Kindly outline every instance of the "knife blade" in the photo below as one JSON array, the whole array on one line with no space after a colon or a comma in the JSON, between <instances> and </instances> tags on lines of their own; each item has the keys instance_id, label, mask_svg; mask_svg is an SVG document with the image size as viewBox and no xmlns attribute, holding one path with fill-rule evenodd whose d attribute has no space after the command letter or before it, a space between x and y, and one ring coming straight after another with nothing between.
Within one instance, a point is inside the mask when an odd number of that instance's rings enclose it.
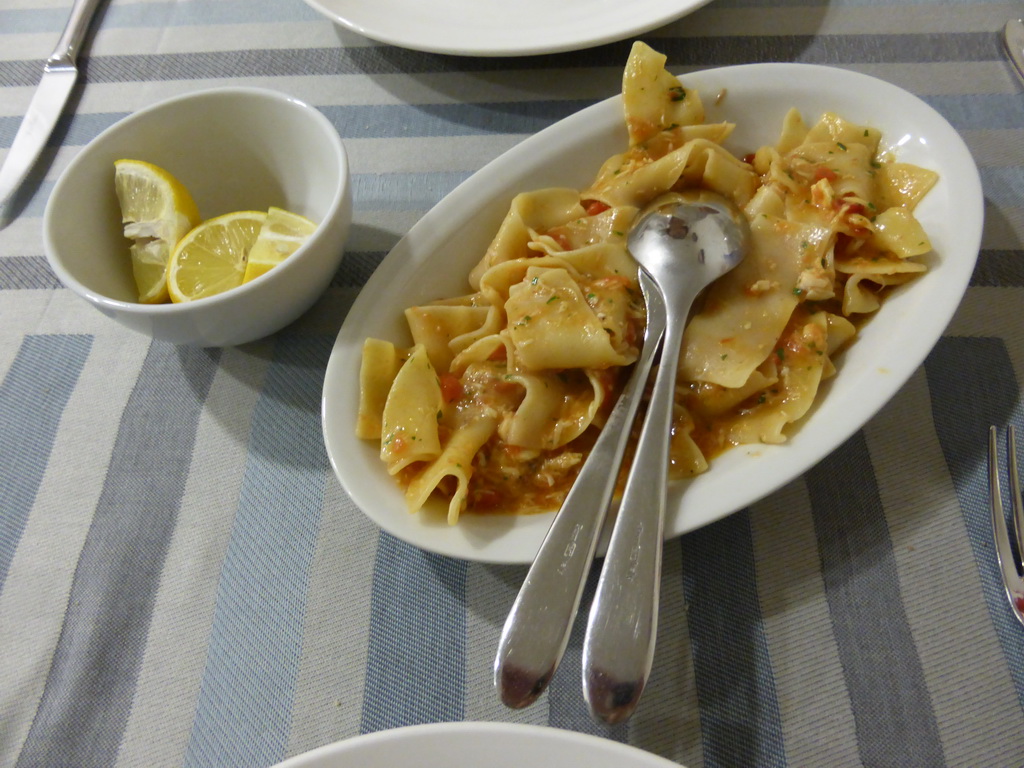
<instances>
[{"instance_id":1,"label":"knife blade","mask_svg":"<svg viewBox=\"0 0 1024 768\"><path fill-rule=\"evenodd\" d=\"M58 120L70 95L78 75L76 60L79 47L101 0L75 0L67 23L56 47L44 66L43 74L5 160L0 168L0 208L4 207L10 198L23 182L42 151Z\"/></svg>"}]
</instances>

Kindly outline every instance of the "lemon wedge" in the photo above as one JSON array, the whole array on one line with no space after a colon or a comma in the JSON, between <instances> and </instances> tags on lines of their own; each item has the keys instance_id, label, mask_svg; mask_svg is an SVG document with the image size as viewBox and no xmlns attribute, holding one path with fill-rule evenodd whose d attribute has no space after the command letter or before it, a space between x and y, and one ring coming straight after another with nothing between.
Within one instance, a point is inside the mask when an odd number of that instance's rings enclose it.
<instances>
[{"instance_id":1,"label":"lemon wedge","mask_svg":"<svg viewBox=\"0 0 1024 768\"><path fill-rule=\"evenodd\" d=\"M186 302L218 294L242 284L249 253L256 242L267 215L260 211L240 211L215 217L200 224L183 237L174 250L167 267L167 288L172 302Z\"/></svg>"},{"instance_id":2,"label":"lemon wedge","mask_svg":"<svg viewBox=\"0 0 1024 768\"><path fill-rule=\"evenodd\" d=\"M306 217L275 207L271 207L255 243L249 253L243 281L248 282L262 275L279 264L298 249L316 229L317 225Z\"/></svg>"},{"instance_id":3,"label":"lemon wedge","mask_svg":"<svg viewBox=\"0 0 1024 768\"><path fill-rule=\"evenodd\" d=\"M115 160L115 189L120 205L125 237L133 241L130 250L134 277L141 303L158 303L168 301L168 290L166 279L167 265L172 251L182 237L200 222L198 209L187 189L171 174L163 168L144 161L128 159Z\"/></svg>"}]
</instances>

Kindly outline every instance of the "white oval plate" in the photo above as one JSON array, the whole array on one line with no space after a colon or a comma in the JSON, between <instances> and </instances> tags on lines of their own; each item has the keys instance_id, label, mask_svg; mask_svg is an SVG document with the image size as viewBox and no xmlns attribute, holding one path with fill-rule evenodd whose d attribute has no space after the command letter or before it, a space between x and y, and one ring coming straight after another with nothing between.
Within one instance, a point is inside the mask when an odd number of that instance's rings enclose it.
<instances>
[{"instance_id":1,"label":"white oval plate","mask_svg":"<svg viewBox=\"0 0 1024 768\"><path fill-rule=\"evenodd\" d=\"M589 768L681 768L676 763L621 743L577 732L537 726L493 723L465 722L409 726L360 736L316 749L280 763L276 768L481 768L563 768L567 766L585 766Z\"/></svg>"},{"instance_id":2,"label":"white oval plate","mask_svg":"<svg viewBox=\"0 0 1024 768\"><path fill-rule=\"evenodd\" d=\"M706 525L754 502L806 471L863 426L897 391L924 360L955 312L972 274L981 239L983 200L979 176L971 155L955 130L926 103L889 83L848 71L803 64L756 64L696 72L683 77L684 84L699 89L707 103L708 121L731 120L738 126L727 145L740 155L776 140L785 111L796 106L810 123L826 110L883 131L883 145L895 147L898 159L936 170L941 179L916 211L936 248L927 274L893 293L838 360L839 374L827 384L816 406L785 444L743 446L717 457L704 475L670 486L666 536L670 538ZM353 435L359 395L358 376L363 339L372 336L410 345L402 310L417 303L468 292L467 276L491 240L516 193L548 186L586 187L605 158L627 146L619 96L590 107L534 135L484 167L443 199L396 245L364 287L343 324L328 363L324 385L323 420L326 448L336 473L355 503L383 529L424 549L469 560L502 563L530 563L554 515L502 516L465 515L454 528L446 525L441 507L411 515L379 457L379 446Z\"/></svg>"},{"instance_id":3,"label":"white oval plate","mask_svg":"<svg viewBox=\"0 0 1024 768\"><path fill-rule=\"evenodd\" d=\"M565 0L553 4L547 0L517 0L510 2L482 0L305 0L311 7L338 23L372 39L411 49L437 53L473 56L520 56L576 50L623 39L662 26L707 4L709 0Z\"/></svg>"}]
</instances>

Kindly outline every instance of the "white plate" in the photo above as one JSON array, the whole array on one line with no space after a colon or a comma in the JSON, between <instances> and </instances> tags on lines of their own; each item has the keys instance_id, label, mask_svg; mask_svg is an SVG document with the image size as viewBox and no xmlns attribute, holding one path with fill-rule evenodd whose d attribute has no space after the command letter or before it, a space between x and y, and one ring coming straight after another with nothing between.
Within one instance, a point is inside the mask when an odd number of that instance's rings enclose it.
<instances>
[{"instance_id":1,"label":"white plate","mask_svg":"<svg viewBox=\"0 0 1024 768\"><path fill-rule=\"evenodd\" d=\"M810 123L828 109L852 121L881 128L885 146L897 146L897 158L936 170L941 179L916 211L931 237L936 254L926 274L894 293L837 362L840 372L826 386L817 404L788 442L777 446L738 447L715 459L708 473L670 487L666 537L674 537L721 518L760 499L810 468L853 434L889 400L920 365L949 322L969 282L980 245L984 202L976 166L958 134L940 115L916 97L892 85L861 74L819 66L795 64L756 64L690 73L682 81L705 95L709 122L727 118L738 125L728 144L738 155L775 141L786 109L796 106ZM325 443L334 469L351 498L383 529L424 549L471 560L511 563L531 562L553 516L549 514L522 516L464 516L456 526L448 527L440 510L411 514L378 456L379 446L353 437L359 390L358 375L362 341L369 336L410 344L401 310L419 302L468 292L467 274L488 245L516 193L547 186L586 187L603 160L626 147L620 98L615 97L583 110L524 141L476 173L436 205L394 248L364 287L341 328L326 370L323 404ZM725 94L719 106L712 106L718 93Z\"/></svg>"},{"instance_id":2,"label":"white plate","mask_svg":"<svg viewBox=\"0 0 1024 768\"><path fill-rule=\"evenodd\" d=\"M662 26L705 5L709 0L564 0L553 3L547 0L339 0L305 0L309 5L334 21L372 39L411 49L437 53L477 56L519 56L575 50L619 40Z\"/></svg>"},{"instance_id":3,"label":"white plate","mask_svg":"<svg viewBox=\"0 0 1024 768\"><path fill-rule=\"evenodd\" d=\"M323 747L280 763L276 768L482 768L564 768L568 766L585 766L589 768L681 768L676 763L618 742L581 733L539 726L467 722L410 726L364 735Z\"/></svg>"}]
</instances>

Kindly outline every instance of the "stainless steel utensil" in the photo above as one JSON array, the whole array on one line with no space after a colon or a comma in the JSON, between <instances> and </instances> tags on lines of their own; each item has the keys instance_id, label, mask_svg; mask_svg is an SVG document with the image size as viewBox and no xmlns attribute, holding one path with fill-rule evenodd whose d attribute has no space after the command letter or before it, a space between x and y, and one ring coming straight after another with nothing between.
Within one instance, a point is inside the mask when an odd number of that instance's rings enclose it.
<instances>
[{"instance_id":1,"label":"stainless steel utensil","mask_svg":"<svg viewBox=\"0 0 1024 768\"><path fill-rule=\"evenodd\" d=\"M693 302L705 287L738 265L745 254L748 237L747 221L726 198L704 192L662 197L634 227L629 236L629 250L641 265L641 282L647 294L660 291L666 307L666 330L655 382L590 613L583 649L583 690L592 714L612 724L628 718L636 707L651 671L657 624L670 446L678 364L685 325Z\"/></svg>"},{"instance_id":2,"label":"stainless steel utensil","mask_svg":"<svg viewBox=\"0 0 1024 768\"><path fill-rule=\"evenodd\" d=\"M647 324L640 356L600 435L544 539L504 625L494 665L494 681L503 702L509 707L520 708L531 704L547 687L565 650L604 522L612 499L632 423L665 328L665 312L660 293L645 294L647 305Z\"/></svg>"},{"instance_id":3,"label":"stainless steel utensil","mask_svg":"<svg viewBox=\"0 0 1024 768\"><path fill-rule=\"evenodd\" d=\"M1022 83L1024 83L1024 20L1018 18L1009 20L1004 27L1003 34L1003 43L1007 55Z\"/></svg>"},{"instance_id":4,"label":"stainless steel utensil","mask_svg":"<svg viewBox=\"0 0 1024 768\"><path fill-rule=\"evenodd\" d=\"M101 0L75 0L66 26L53 52L45 64L42 77L0 171L0 208L4 207L9 199L19 187L36 161L51 134L72 90L78 74L76 59L80 44Z\"/></svg>"},{"instance_id":5,"label":"stainless steel utensil","mask_svg":"<svg viewBox=\"0 0 1024 768\"><path fill-rule=\"evenodd\" d=\"M1007 474L1010 487L1011 517L1014 538L1012 543L1005 519L1000 479L1000 466L996 426L990 427L988 465L991 521L997 558L1003 579L1005 592L1014 616L1024 625L1024 578L1020 575L1024 564L1020 558L1024 557L1024 503L1022 499L1016 452L1015 428L1011 425L1006 433Z\"/></svg>"}]
</instances>

